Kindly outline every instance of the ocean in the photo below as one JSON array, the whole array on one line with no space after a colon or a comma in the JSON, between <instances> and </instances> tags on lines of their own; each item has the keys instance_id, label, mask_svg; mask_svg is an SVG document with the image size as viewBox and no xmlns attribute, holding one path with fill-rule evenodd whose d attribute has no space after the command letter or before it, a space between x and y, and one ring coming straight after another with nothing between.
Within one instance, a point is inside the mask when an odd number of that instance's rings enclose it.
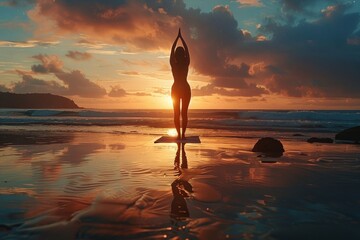
<instances>
[{"instance_id":1,"label":"ocean","mask_svg":"<svg viewBox=\"0 0 360 240\"><path fill-rule=\"evenodd\" d=\"M304 133L336 133L344 129L355 126L360 125L360 110L308 110L304 111L296 110L203 110L193 109L189 111L189 131L207 136L211 135L232 136L245 137L248 132L267 131L276 133L281 132ZM13 129L15 128L53 130L60 131L73 130L75 125L77 131L132 132L137 131L138 133L151 134L160 134L169 128L173 128L173 110L110 110L90 109L70 110L66 109L62 110L46 109L37 110L19 109L0 109L0 129Z\"/></svg>"}]
</instances>

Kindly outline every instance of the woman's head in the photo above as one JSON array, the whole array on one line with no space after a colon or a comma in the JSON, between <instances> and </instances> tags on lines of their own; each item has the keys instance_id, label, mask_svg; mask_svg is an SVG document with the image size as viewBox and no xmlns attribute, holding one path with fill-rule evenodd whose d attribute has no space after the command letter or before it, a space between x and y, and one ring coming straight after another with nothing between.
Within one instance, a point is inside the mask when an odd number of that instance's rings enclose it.
<instances>
[{"instance_id":1,"label":"woman's head","mask_svg":"<svg viewBox=\"0 0 360 240\"><path fill-rule=\"evenodd\" d=\"M184 61L185 57L185 51L183 47L180 46L176 48L175 53L175 57L178 62Z\"/></svg>"}]
</instances>

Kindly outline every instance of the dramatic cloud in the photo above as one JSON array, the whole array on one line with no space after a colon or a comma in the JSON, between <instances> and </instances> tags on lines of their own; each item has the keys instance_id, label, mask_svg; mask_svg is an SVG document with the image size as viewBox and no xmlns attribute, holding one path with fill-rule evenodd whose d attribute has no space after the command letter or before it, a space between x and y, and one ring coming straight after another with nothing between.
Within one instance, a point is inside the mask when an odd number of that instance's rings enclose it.
<instances>
[{"instance_id":1,"label":"dramatic cloud","mask_svg":"<svg viewBox=\"0 0 360 240\"><path fill-rule=\"evenodd\" d=\"M55 94L66 95L67 91L67 89L63 86L54 81L47 81L35 78L30 75L23 75L22 77L22 81L18 82L15 83L12 89L13 92L18 93L51 93Z\"/></svg>"},{"instance_id":2,"label":"dramatic cloud","mask_svg":"<svg viewBox=\"0 0 360 240\"><path fill-rule=\"evenodd\" d=\"M202 13L196 9L187 9L182 1L99 1L95 0L87 1L58 0L57 2L41 0L30 14L31 18L41 26L43 16L52 19L56 25L54 29L61 33L81 32L90 36L110 43L127 44L136 48L145 49L169 48L176 34L178 26L182 26L185 36L192 36L187 39L191 51L192 65L200 74L207 75L213 78L215 86L245 89L249 88L249 83L245 80L249 76L248 72L249 67L245 64L230 64L232 48L243 42L245 38L243 32L238 29L238 25L228 7L216 6L211 13Z\"/></svg>"},{"instance_id":3,"label":"dramatic cloud","mask_svg":"<svg viewBox=\"0 0 360 240\"><path fill-rule=\"evenodd\" d=\"M102 97L106 94L106 90L95 83L86 78L83 73L82 73L78 70L74 70L76 71L66 72L59 72L55 73L56 77L61 80L68 86L68 90L67 95L77 95L82 97L95 98Z\"/></svg>"},{"instance_id":4,"label":"dramatic cloud","mask_svg":"<svg viewBox=\"0 0 360 240\"><path fill-rule=\"evenodd\" d=\"M60 0L38 0L35 7L28 15L39 25L39 31L50 28L42 28L43 24L53 23L52 30L56 34L82 33L92 39L112 44L120 44L129 48L146 50L153 49L169 49L180 25L191 52L191 65L197 73L211 77L211 81L209 86L194 89L196 95L209 94L248 96L260 96L264 94L276 94L297 97L359 97L360 61L359 29L359 13L347 11L351 4L337 4L329 6L311 17L311 21L302 18L304 12L317 2L308 0L297 1L293 0L280 0L284 10L296 14L297 22L288 17L282 18L273 17L266 20L259 29L261 35L255 36L242 29L227 6L216 6L211 12L202 12L198 9L186 8L184 1L149 1L141 0L137 1L123 0L106 1L94 0L82 1ZM240 3L255 4L261 1L239 1ZM39 67L34 68L40 72L44 70Z\"/></svg>"},{"instance_id":5,"label":"dramatic cloud","mask_svg":"<svg viewBox=\"0 0 360 240\"><path fill-rule=\"evenodd\" d=\"M222 87L235 88L247 88L248 84L244 79L249 76L248 72L249 68L246 64L232 64L230 61L232 57L232 53L238 44L241 44L244 40L243 32L238 29L238 24L227 7L220 6L216 6L211 13L196 14L191 12L189 16L184 18L184 22L189 28L193 30L195 36L190 41L192 62L193 66L199 73L210 76L214 79L214 85Z\"/></svg>"},{"instance_id":6,"label":"dramatic cloud","mask_svg":"<svg viewBox=\"0 0 360 240\"><path fill-rule=\"evenodd\" d=\"M343 4L331 7L331 14L326 10L318 21L310 22L301 22L295 26L281 25L274 22L270 22L264 26L264 30L273 33L273 38L263 46L262 50L272 56L273 62L265 69L269 76L265 81L264 84L271 92L289 96L302 97L300 96L321 97L352 97L359 98L360 80L360 57L360 49L358 45L348 44L348 39L353 36L359 23L360 17L359 13L346 13L346 8ZM247 54L254 54L253 50Z\"/></svg>"},{"instance_id":7,"label":"dramatic cloud","mask_svg":"<svg viewBox=\"0 0 360 240\"><path fill-rule=\"evenodd\" d=\"M72 59L81 61L90 59L91 58L91 54L86 52L73 51L69 51L66 55L68 57Z\"/></svg>"},{"instance_id":8,"label":"dramatic cloud","mask_svg":"<svg viewBox=\"0 0 360 240\"><path fill-rule=\"evenodd\" d=\"M29 92L41 92L52 93L71 96L77 95L78 96L88 98L97 98L102 97L106 95L106 90L100 86L90 80L86 78L84 74L78 70L76 70L69 72L65 72L63 69L63 63L58 56L54 55L40 54L32 57L42 62L38 64L32 66L31 68L34 73L41 73L46 74L51 73L55 75L57 79L61 80L64 86L61 85L54 81L46 81L34 78L32 76L19 72L22 76L22 81L15 83L12 91L22 93Z\"/></svg>"},{"instance_id":9,"label":"dramatic cloud","mask_svg":"<svg viewBox=\"0 0 360 240\"><path fill-rule=\"evenodd\" d=\"M32 20L36 22L41 26L48 24L49 18L54 21L57 28L53 29L61 33L65 33L82 32L92 36L95 39L105 40L112 43L124 43L144 49L149 48L157 48L166 44L171 38L167 32L172 29L174 33L179 25L180 19L177 15L168 14L167 9L174 10L177 8L184 8L182 1L147 1L143 0L139 1L121 0L106 1L94 0L81 0L77 1L67 0L38 0L35 9L28 14ZM42 28L47 30L50 28Z\"/></svg>"}]
</instances>

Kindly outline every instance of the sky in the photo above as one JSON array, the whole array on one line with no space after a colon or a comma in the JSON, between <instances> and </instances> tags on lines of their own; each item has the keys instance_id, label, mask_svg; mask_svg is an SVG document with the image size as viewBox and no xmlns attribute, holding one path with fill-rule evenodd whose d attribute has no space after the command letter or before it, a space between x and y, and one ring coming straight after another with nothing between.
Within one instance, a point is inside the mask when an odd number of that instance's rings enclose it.
<instances>
[{"instance_id":1,"label":"sky","mask_svg":"<svg viewBox=\"0 0 360 240\"><path fill-rule=\"evenodd\" d=\"M81 107L109 109L145 109L172 108L170 93L173 80L169 63L170 49L180 27L189 48L191 59L188 80L192 90L191 109L294 109L298 110L317 109L360 109L360 0L232 0L228 1L220 0L0 0L0 91L20 93L50 93L65 96L73 100Z\"/></svg>"}]
</instances>

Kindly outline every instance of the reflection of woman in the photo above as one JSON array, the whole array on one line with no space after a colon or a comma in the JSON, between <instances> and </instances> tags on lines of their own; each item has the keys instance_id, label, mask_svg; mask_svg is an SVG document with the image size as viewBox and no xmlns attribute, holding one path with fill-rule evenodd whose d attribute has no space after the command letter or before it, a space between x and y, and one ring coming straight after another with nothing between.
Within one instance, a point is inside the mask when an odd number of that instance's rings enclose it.
<instances>
[{"instance_id":1,"label":"reflection of woman","mask_svg":"<svg viewBox=\"0 0 360 240\"><path fill-rule=\"evenodd\" d=\"M174 121L175 125L178 135L178 139L185 138L185 133L188 121L187 112L191 97L191 92L190 87L187 81L188 68L190 63L190 57L187 45L183 38L180 29L171 49L170 63L174 80L171 91L171 96L173 101L174 115ZM180 134L180 101L181 103L182 131L182 134ZM180 37L183 47L180 46L175 49L177 42Z\"/></svg>"},{"instance_id":2,"label":"reflection of woman","mask_svg":"<svg viewBox=\"0 0 360 240\"><path fill-rule=\"evenodd\" d=\"M175 219L180 219L184 218L189 217L189 213L186 202L185 198L189 197L189 194L193 192L191 184L187 181L180 178L178 178L171 184L173 196L173 200L171 204L171 217ZM182 149L181 153L182 161L181 168L180 165L180 143L178 143L178 147L174 163L175 167L175 169L179 169L179 174L181 174L181 169L185 169L188 167L187 163L187 159L184 147L185 144L182 144Z\"/></svg>"}]
</instances>

